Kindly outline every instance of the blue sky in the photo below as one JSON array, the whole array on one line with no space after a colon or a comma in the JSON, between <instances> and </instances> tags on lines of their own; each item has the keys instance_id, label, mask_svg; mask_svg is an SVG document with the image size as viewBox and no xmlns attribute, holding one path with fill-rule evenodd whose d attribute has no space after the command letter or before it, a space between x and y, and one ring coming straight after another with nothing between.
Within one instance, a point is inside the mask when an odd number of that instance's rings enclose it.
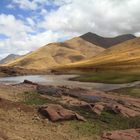
<instances>
[{"instance_id":1,"label":"blue sky","mask_svg":"<svg viewBox=\"0 0 140 140\"><path fill-rule=\"evenodd\" d=\"M0 58L4 57L9 54L13 53L18 54L24 54L31 51L35 50L40 47L48 43L52 42L61 41L83 34L87 32L93 32L103 36L115 36L121 34L131 33L140 36L140 0L85 0L87 1L79 0L0 0Z\"/></svg>"}]
</instances>

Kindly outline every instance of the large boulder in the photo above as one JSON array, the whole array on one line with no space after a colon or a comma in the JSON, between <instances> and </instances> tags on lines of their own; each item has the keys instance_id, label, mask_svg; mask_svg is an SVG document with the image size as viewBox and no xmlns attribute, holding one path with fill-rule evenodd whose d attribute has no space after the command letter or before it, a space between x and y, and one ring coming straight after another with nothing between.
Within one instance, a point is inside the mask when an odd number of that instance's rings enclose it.
<instances>
[{"instance_id":1,"label":"large boulder","mask_svg":"<svg viewBox=\"0 0 140 140\"><path fill-rule=\"evenodd\" d=\"M130 129L126 130L120 130L109 132L104 132L101 138L101 140L140 140L140 129Z\"/></svg>"},{"instance_id":2,"label":"large boulder","mask_svg":"<svg viewBox=\"0 0 140 140\"><path fill-rule=\"evenodd\" d=\"M44 116L51 120L53 122L67 120L72 120L77 119L75 120L85 121L84 117L81 116L73 111L63 108L61 105L52 104L48 104L50 105L43 106L39 108L39 112Z\"/></svg>"}]
</instances>

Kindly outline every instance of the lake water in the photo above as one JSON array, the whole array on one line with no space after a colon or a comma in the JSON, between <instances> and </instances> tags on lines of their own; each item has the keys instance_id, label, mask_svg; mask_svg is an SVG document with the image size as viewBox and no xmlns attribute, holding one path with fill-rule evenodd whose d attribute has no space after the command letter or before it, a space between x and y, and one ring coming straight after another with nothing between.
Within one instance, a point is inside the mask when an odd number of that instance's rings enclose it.
<instances>
[{"instance_id":1,"label":"lake water","mask_svg":"<svg viewBox=\"0 0 140 140\"><path fill-rule=\"evenodd\" d=\"M15 84L23 82L25 79L34 82L41 84L54 85L58 85L63 86L63 85L75 87L79 87L83 88L92 89L98 90L107 91L120 88L127 87L131 87L135 85L140 84L139 80L138 82L137 82L122 84L112 84L96 83L85 82L73 81L69 81L69 78L73 78L77 76L75 75L31 75L27 76L20 76L8 77L4 77L0 78L0 83L9 84Z\"/></svg>"}]
</instances>

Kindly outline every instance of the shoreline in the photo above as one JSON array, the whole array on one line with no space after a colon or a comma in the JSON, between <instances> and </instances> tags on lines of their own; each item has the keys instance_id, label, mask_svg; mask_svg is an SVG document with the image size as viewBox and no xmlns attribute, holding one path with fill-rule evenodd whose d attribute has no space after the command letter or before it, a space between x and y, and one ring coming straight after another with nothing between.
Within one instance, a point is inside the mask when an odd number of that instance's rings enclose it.
<instances>
[{"instance_id":1,"label":"shoreline","mask_svg":"<svg viewBox=\"0 0 140 140\"><path fill-rule=\"evenodd\" d=\"M0 79L0 83L12 84L16 84L21 83L25 80L33 81L34 82L45 85L62 86L79 87L81 87L87 89L92 89L104 91L108 91L122 88L128 87L132 87L140 84L140 81L133 82L129 83L121 84L110 84L100 83L86 82L72 81L68 79L70 79L79 76L77 75L55 75L50 74L48 75L33 75L19 76L1 77Z\"/></svg>"}]
</instances>

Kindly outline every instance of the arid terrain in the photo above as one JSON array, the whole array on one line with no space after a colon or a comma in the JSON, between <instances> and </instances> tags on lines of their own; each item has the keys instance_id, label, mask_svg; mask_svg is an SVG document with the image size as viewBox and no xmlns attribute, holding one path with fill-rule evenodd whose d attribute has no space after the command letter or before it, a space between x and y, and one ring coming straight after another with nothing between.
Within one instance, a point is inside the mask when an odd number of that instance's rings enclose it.
<instances>
[{"instance_id":1,"label":"arid terrain","mask_svg":"<svg viewBox=\"0 0 140 140\"><path fill-rule=\"evenodd\" d=\"M55 0L0 0L0 140L140 140L140 0Z\"/></svg>"},{"instance_id":2,"label":"arid terrain","mask_svg":"<svg viewBox=\"0 0 140 140\"><path fill-rule=\"evenodd\" d=\"M61 87L47 86L37 85L28 81L24 83L13 85L7 85L1 84L0 87L0 135L1 140L10 140L14 139L19 140L29 140L36 139L45 140L46 138L52 140L56 138L62 140L70 139L79 140L101 140L99 139L106 140L116 140L111 138L104 132L112 131L111 133L110 137L113 137L118 133L122 133L124 136L124 140L126 137L124 132L118 132L121 130L126 130L129 134L128 138L134 139L139 139L140 135L139 131L140 123L140 117L139 119L140 111L140 107L139 92L137 98L133 95L126 95L123 93L116 91L112 91L107 93L99 91L90 91L78 88ZM84 116L84 121L73 120L74 118L70 117L67 122L67 117L65 116L65 112L63 112L63 120L56 122L52 122L50 118L38 111L40 107L51 106L52 104L58 106L60 105L67 109L79 114L83 118ZM135 136L133 134L129 133L129 129L133 129ZM59 118L54 112L51 117ZM139 85L136 89L140 89ZM114 132L112 130L118 130L118 131ZM51 110L53 113L53 108ZM61 113L61 110L58 111ZM114 107L117 106L117 108Z\"/></svg>"},{"instance_id":3,"label":"arid terrain","mask_svg":"<svg viewBox=\"0 0 140 140\"><path fill-rule=\"evenodd\" d=\"M57 85L50 85L47 82L43 84L27 80L26 78L24 82L11 83L11 84L1 81L0 86L0 140L55 140L53 139L61 140L140 140L140 85L137 83L131 86L132 82L140 81L139 65L140 39L132 35L124 35L111 38L101 37L92 33L88 33L81 36L62 42L51 43L35 51L23 56L9 60L9 59L0 66L0 77L6 77L26 75L39 75L54 74L75 74L78 76L70 79L71 86L64 83L59 86ZM94 86L90 85L93 88L87 88L85 83L83 83L81 87L77 86L73 80L83 82L93 82L96 84L101 83L99 90L95 90ZM122 84L126 83L128 85L112 90L103 90L106 83L113 84Z\"/></svg>"},{"instance_id":4,"label":"arid terrain","mask_svg":"<svg viewBox=\"0 0 140 140\"><path fill-rule=\"evenodd\" d=\"M88 60L82 61L64 66L64 68L75 69L92 69L103 70L107 69L107 70L111 69L115 70L120 69L124 70L129 68L131 71L131 69L135 70L139 69L139 56L140 46L139 48L140 42L140 38L136 38L129 40L111 47L110 47L98 55Z\"/></svg>"},{"instance_id":5,"label":"arid terrain","mask_svg":"<svg viewBox=\"0 0 140 140\"><path fill-rule=\"evenodd\" d=\"M54 67L72 63L82 61L88 60L94 58L94 56L98 56L99 55L106 50L107 46L110 47L125 42L125 41L135 39L136 37L132 35L127 34L125 35L119 36L112 38L107 38L101 37L92 33L87 33L81 36L77 37L61 42L51 43L44 46L35 51L28 54L7 62L6 65L4 62L3 66L14 66L23 68L28 69L36 69L40 70L45 69L51 69Z\"/></svg>"}]
</instances>

